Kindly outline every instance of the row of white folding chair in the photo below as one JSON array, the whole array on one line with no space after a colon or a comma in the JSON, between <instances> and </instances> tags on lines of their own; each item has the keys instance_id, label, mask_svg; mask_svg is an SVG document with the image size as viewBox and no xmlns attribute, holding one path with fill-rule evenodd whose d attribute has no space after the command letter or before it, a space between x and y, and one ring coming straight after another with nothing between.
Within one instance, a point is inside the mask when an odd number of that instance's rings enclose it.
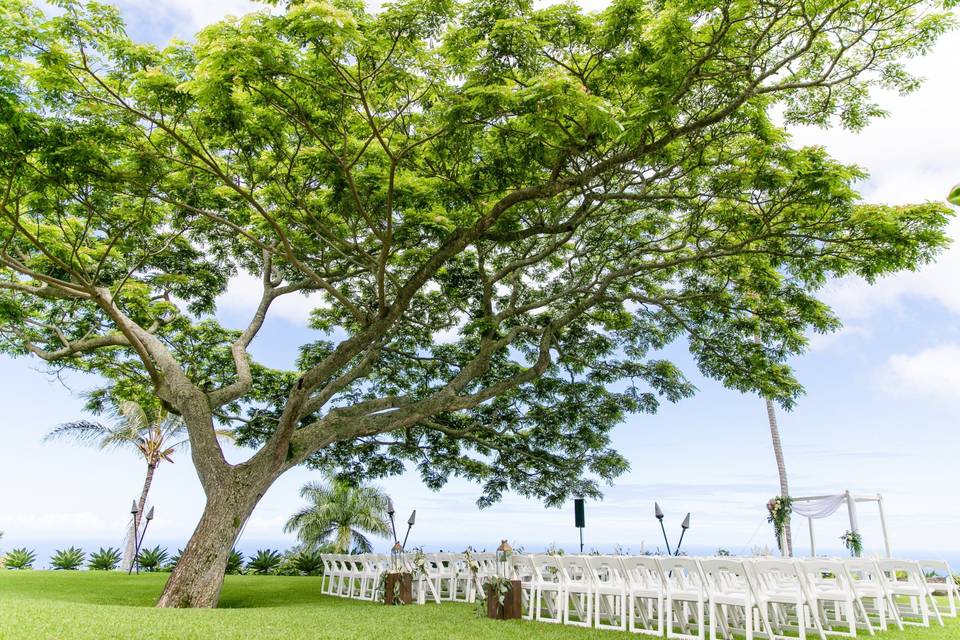
<instances>
[{"instance_id":1,"label":"row of white folding chair","mask_svg":"<svg viewBox=\"0 0 960 640\"><path fill-rule=\"evenodd\" d=\"M330 595L368 600L375 600L378 596L380 575L387 570L388 558L381 554L361 554L357 555L339 554L320 554L324 569L324 574L321 580L321 592Z\"/></svg>"},{"instance_id":2,"label":"row of white folding chair","mask_svg":"<svg viewBox=\"0 0 960 640\"><path fill-rule=\"evenodd\" d=\"M755 631L770 637L786 637L789 630L803 637L809 629L822 639L827 635L856 636L859 627L874 635L874 623L884 630L888 614L902 629L901 615L896 606L896 598L909 598L921 624L928 624L928 600L921 591L922 577L918 564L888 561L815 559L800 561L777 559L741 560L728 558L702 559L667 557L627 557L534 555L513 558L514 574L522 580L526 617L543 621L621 629L661 636L665 626L668 637L702 639L709 620L710 636L715 639L718 626L726 638L735 631L751 639ZM936 613L936 604L931 597L929 602Z\"/></svg>"}]
</instances>

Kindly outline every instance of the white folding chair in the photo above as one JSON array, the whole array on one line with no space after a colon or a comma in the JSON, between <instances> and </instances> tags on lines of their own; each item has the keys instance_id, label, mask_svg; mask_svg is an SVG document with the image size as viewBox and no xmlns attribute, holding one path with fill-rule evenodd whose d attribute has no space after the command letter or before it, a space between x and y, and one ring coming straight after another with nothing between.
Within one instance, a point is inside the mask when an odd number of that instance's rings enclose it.
<instances>
[{"instance_id":1,"label":"white folding chair","mask_svg":"<svg viewBox=\"0 0 960 640\"><path fill-rule=\"evenodd\" d=\"M874 624L880 631L886 631L888 627L887 617L890 617L898 628L902 630L903 626L898 616L896 605L892 597L885 588L881 573L873 561L860 558L846 558L842 563L860 610L870 623L868 627L872 636Z\"/></svg>"},{"instance_id":2,"label":"white folding chair","mask_svg":"<svg viewBox=\"0 0 960 640\"><path fill-rule=\"evenodd\" d=\"M594 623L597 629L626 630L627 626L626 602L627 598L627 585L622 565L616 556L587 556L586 559L592 576L594 593Z\"/></svg>"},{"instance_id":3,"label":"white folding chair","mask_svg":"<svg viewBox=\"0 0 960 640\"><path fill-rule=\"evenodd\" d=\"M948 610L940 613L944 617L957 618L957 604L960 599L960 590L950 567L946 561L926 560L918 561L923 572L925 582L932 597L941 592L947 599Z\"/></svg>"},{"instance_id":4,"label":"white folding chair","mask_svg":"<svg viewBox=\"0 0 960 640\"><path fill-rule=\"evenodd\" d=\"M856 598L842 561L817 558L797 560L801 576L805 580L810 600L810 605L818 614L825 634L856 637L858 624L858 612L856 606ZM863 610L862 615L863 622L872 636L873 630L869 618Z\"/></svg>"},{"instance_id":5,"label":"white folding chair","mask_svg":"<svg viewBox=\"0 0 960 640\"><path fill-rule=\"evenodd\" d=\"M348 565L345 554L336 554L331 556L332 561L334 565L334 576L336 580L330 595L335 595L340 597L344 597L344 591L347 587Z\"/></svg>"},{"instance_id":6,"label":"white folding chair","mask_svg":"<svg viewBox=\"0 0 960 640\"><path fill-rule=\"evenodd\" d=\"M664 602L665 598L664 587L658 564L655 558L648 556L628 556L619 558L627 584L628 631L660 637L664 635Z\"/></svg>"},{"instance_id":7,"label":"white folding chair","mask_svg":"<svg viewBox=\"0 0 960 640\"><path fill-rule=\"evenodd\" d=\"M379 580L381 572L381 558L376 554L363 554L357 558L360 573L359 588L357 595L359 599L372 601L376 599L379 591Z\"/></svg>"},{"instance_id":8,"label":"white folding chair","mask_svg":"<svg viewBox=\"0 0 960 640\"><path fill-rule=\"evenodd\" d=\"M566 556L554 556L560 571L560 579L563 586L564 598L562 604L563 624L585 627L590 627L593 623L593 600L594 596L593 581L590 568L584 556L570 555Z\"/></svg>"},{"instance_id":9,"label":"white folding chair","mask_svg":"<svg viewBox=\"0 0 960 640\"><path fill-rule=\"evenodd\" d=\"M448 597L450 601L467 603L471 601L472 587L471 589L472 574L470 569L466 562L466 558L463 554L446 553L439 554L445 563L449 575L448 582Z\"/></svg>"},{"instance_id":10,"label":"white folding chair","mask_svg":"<svg viewBox=\"0 0 960 640\"><path fill-rule=\"evenodd\" d=\"M812 603L806 587L794 562L790 560L778 559L753 559L744 563L752 587L764 626L770 630L770 638L775 639L793 638L784 631L796 631L800 638L804 638L811 623L821 640L827 640L816 609Z\"/></svg>"},{"instance_id":11,"label":"white folding chair","mask_svg":"<svg viewBox=\"0 0 960 640\"><path fill-rule=\"evenodd\" d=\"M323 573L321 577L321 581L320 590L322 594L327 594L331 593L330 586L333 580L334 570L330 554L321 554L321 561L323 565Z\"/></svg>"},{"instance_id":12,"label":"white folding chair","mask_svg":"<svg viewBox=\"0 0 960 640\"><path fill-rule=\"evenodd\" d=\"M875 560L886 590L895 602L897 613L903 625L930 627L931 610L939 624L943 627L943 621L934 598L929 592L918 562L885 559ZM901 599L906 601L901 604Z\"/></svg>"},{"instance_id":13,"label":"white folding chair","mask_svg":"<svg viewBox=\"0 0 960 640\"><path fill-rule=\"evenodd\" d=\"M512 579L519 580L521 587L521 598L522 618L529 620L533 620L535 611L535 604L538 598L537 583L530 560L530 556L519 554L513 554L510 558L510 565L512 573ZM481 571L485 563L481 561ZM482 583L476 588L482 588Z\"/></svg>"},{"instance_id":14,"label":"white folding chair","mask_svg":"<svg viewBox=\"0 0 960 640\"><path fill-rule=\"evenodd\" d=\"M705 582L708 600L708 612L710 640L716 640L718 624L724 637L730 639L733 632L744 635L747 640L753 640L756 624L755 609L757 605L745 566L742 560L731 558L711 558L699 560ZM770 634L770 630L765 628L765 633Z\"/></svg>"},{"instance_id":15,"label":"white folding chair","mask_svg":"<svg viewBox=\"0 0 960 640\"><path fill-rule=\"evenodd\" d=\"M432 598L438 605L441 601L441 595L442 581L445 577L445 571L436 554L425 554L422 571L417 574L416 582L417 600L418 604L424 604L428 596ZM410 567L410 571L414 570L412 558L408 558L407 561Z\"/></svg>"},{"instance_id":16,"label":"white folding chair","mask_svg":"<svg viewBox=\"0 0 960 640\"><path fill-rule=\"evenodd\" d=\"M665 619L667 638L681 638L691 640L705 640L705 605L706 595L702 573L696 560L684 557L668 556L658 556L657 560L665 590ZM692 628L696 628L696 633L691 633Z\"/></svg>"},{"instance_id":17,"label":"white folding chair","mask_svg":"<svg viewBox=\"0 0 960 640\"><path fill-rule=\"evenodd\" d=\"M534 608L534 619L541 622L558 623L563 623L563 602L565 598L564 587L560 574L560 568L556 560L556 556L545 554L538 554L527 557L533 578L535 591Z\"/></svg>"}]
</instances>

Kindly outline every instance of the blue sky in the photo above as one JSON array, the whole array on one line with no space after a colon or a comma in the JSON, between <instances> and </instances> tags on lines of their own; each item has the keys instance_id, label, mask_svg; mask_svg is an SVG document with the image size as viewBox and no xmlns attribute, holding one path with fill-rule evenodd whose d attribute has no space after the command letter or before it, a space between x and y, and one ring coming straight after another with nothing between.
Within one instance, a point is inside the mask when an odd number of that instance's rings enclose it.
<instances>
[{"instance_id":1,"label":"blue sky","mask_svg":"<svg viewBox=\"0 0 960 640\"><path fill-rule=\"evenodd\" d=\"M884 494L893 551L960 556L960 503L957 499L960 405L960 246L920 272L894 276L871 286L853 279L831 283L823 295L844 320L844 329L830 336L814 336L809 354L792 362L808 392L793 412L779 414L793 495L851 492ZM779 489L762 400L731 391L698 376L681 344L669 352L699 386L699 394L654 416L634 416L616 430L613 441L631 462L632 470L607 489L604 502L587 504L587 546L657 547L663 542L652 514L654 500L659 500L676 530L685 512L692 511L693 527L686 538L697 549L727 548L736 553L774 543L763 505ZM44 372L37 361L0 357L3 448L0 455L0 530L7 532L1 545L120 544L129 503L139 490L144 468L133 453L102 453L64 443L42 444L43 434L55 425L83 416L78 393L95 385L95 380L74 375L59 380ZM945 37L931 55L910 65L928 81L911 96L880 96L891 116L858 133L806 129L794 131L796 144L823 144L839 159L867 167L872 177L860 186L866 201L894 203L942 200L951 185L960 180L960 131L955 114L958 94L954 64L960 57L960 33ZM436 494L424 488L414 474L380 482L393 496L401 513L418 508L418 523L411 542L445 548L490 547L504 537L533 547L552 542L573 549L577 538L571 507L553 510L513 495L484 512L475 507L477 488L456 480ZM189 38L199 27L228 13L239 14L256 5L242 0L153 0L149 2L120 2L134 37L160 42L172 37ZM203 493L185 451L159 470L151 497L158 510L150 537L182 546L202 511ZM243 546L293 544L281 531L283 522L299 505L298 488L318 474L299 468L283 476L263 499L242 535ZM279 364L291 361L297 345L311 336L304 325L309 299L282 300L252 350L265 361ZM254 305L250 282L238 279L220 301L220 320L238 327ZM862 504L859 518L867 552L880 552L881 536L875 509ZM849 527L844 514L818 523L817 538L823 549L839 548L838 537ZM799 549L805 548L805 523L796 522ZM237 461L249 453L231 449L230 456ZM960 224L953 222L951 234L960 240Z\"/></svg>"}]
</instances>

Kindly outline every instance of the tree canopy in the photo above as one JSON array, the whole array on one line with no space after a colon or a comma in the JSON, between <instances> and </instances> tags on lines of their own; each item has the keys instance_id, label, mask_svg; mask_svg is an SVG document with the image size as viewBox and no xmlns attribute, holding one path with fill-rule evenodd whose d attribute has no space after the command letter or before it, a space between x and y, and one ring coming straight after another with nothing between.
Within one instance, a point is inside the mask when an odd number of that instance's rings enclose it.
<instances>
[{"instance_id":1,"label":"tree canopy","mask_svg":"<svg viewBox=\"0 0 960 640\"><path fill-rule=\"evenodd\" d=\"M371 12L356 0L300 0L207 27L194 40L158 48L130 40L115 7L59 0L50 16L23 0L7 0L0 9L0 333L5 353L42 358L53 367L98 372L131 397L147 388L187 422L196 466L206 487L229 470L214 434L217 425L236 427L241 442L258 450L244 467L272 477L304 462L359 478L396 473L413 464L431 488L458 474L482 484L481 506L512 490L557 504L573 493L592 495L629 465L610 445L610 431L630 412L649 412L694 392L683 372L660 353L670 343L686 341L700 371L733 389L756 392L789 406L802 390L786 361L806 348L806 333L836 330L839 321L815 295L828 279L852 274L869 279L927 262L946 244L947 208L935 202L904 207L862 203L854 185L865 172L832 159L819 147L793 148L784 124L860 127L883 112L869 94L875 86L910 92L917 84L902 62L927 51L951 22L942 5L914 0L734 0L616 0L599 13L585 13L568 3L537 9L528 0L408 0ZM315 303L309 324L316 334L290 370L270 369L247 352L277 298L305 294ZM216 298L238 274L253 274L263 287L248 325L231 329L215 320Z\"/></svg>"}]
</instances>

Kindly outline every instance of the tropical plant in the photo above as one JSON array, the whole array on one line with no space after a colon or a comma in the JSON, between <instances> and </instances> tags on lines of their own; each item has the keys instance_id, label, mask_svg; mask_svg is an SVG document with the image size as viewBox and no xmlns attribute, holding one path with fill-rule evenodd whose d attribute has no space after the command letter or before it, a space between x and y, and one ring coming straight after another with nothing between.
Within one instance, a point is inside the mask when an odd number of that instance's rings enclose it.
<instances>
[{"instance_id":1,"label":"tropical plant","mask_svg":"<svg viewBox=\"0 0 960 640\"><path fill-rule=\"evenodd\" d=\"M160 570L169 557L167 551L158 545L152 548L142 549L138 557L138 563L141 569L151 572Z\"/></svg>"},{"instance_id":2,"label":"tropical plant","mask_svg":"<svg viewBox=\"0 0 960 640\"><path fill-rule=\"evenodd\" d=\"M57 550L50 560L51 568L55 570L77 570L83 565L85 558L85 553L80 549L72 546L64 550Z\"/></svg>"},{"instance_id":3,"label":"tropical plant","mask_svg":"<svg viewBox=\"0 0 960 640\"><path fill-rule=\"evenodd\" d=\"M312 576L322 575L323 571L323 560L319 551L310 549L300 549L293 559L293 563L296 569L301 575Z\"/></svg>"},{"instance_id":4,"label":"tropical plant","mask_svg":"<svg viewBox=\"0 0 960 640\"><path fill-rule=\"evenodd\" d=\"M13 569L20 570L31 569L36 557L35 552L24 548L18 548L12 550L5 555L5 565L7 569Z\"/></svg>"},{"instance_id":5,"label":"tropical plant","mask_svg":"<svg viewBox=\"0 0 960 640\"><path fill-rule=\"evenodd\" d=\"M292 516L284 526L284 532L295 532L304 547L313 548L325 543L332 543L334 553L366 553L372 551L372 545L367 536L387 537L391 532L387 517L388 495L379 488L366 485L355 485L328 474L326 483L310 482L302 487L300 494L309 504Z\"/></svg>"},{"instance_id":6,"label":"tropical plant","mask_svg":"<svg viewBox=\"0 0 960 640\"><path fill-rule=\"evenodd\" d=\"M116 569L121 560L121 555L119 550L112 547L105 549L101 547L98 552L92 553L89 560L88 568L92 570L103 570L108 571Z\"/></svg>"},{"instance_id":7,"label":"tropical plant","mask_svg":"<svg viewBox=\"0 0 960 640\"><path fill-rule=\"evenodd\" d=\"M242 574L244 566L244 555L235 549L233 549L228 557L226 568L226 574Z\"/></svg>"},{"instance_id":8,"label":"tropical plant","mask_svg":"<svg viewBox=\"0 0 960 640\"><path fill-rule=\"evenodd\" d=\"M265 575L273 573L281 563L282 557L280 553L274 550L268 549L260 549L255 555L251 557L247 563L247 568L248 572L260 575Z\"/></svg>"},{"instance_id":9,"label":"tropical plant","mask_svg":"<svg viewBox=\"0 0 960 640\"><path fill-rule=\"evenodd\" d=\"M183 553L183 549L181 548L172 556L170 558L165 566L165 570L171 571L175 568L179 561Z\"/></svg>"},{"instance_id":10,"label":"tropical plant","mask_svg":"<svg viewBox=\"0 0 960 640\"><path fill-rule=\"evenodd\" d=\"M856 187L865 172L831 159L822 147L794 149L783 124L862 127L882 111L870 94L874 87L908 91L919 85L902 60L928 51L952 19L940 0L844 0L718 3L614 1L603 11L583 14L573 3L400 1L369 12L361 2L296 2L207 28L192 42L160 48L132 41L116 9L105 3L59 2L49 15L25 0L0 3L0 238L0 350L108 378L125 401L149 395L185 420L207 506L157 604L215 607L230 549L259 500L283 473L302 463L364 479L400 473L412 463L433 490L457 475L481 482L480 506L488 506L511 490L558 506L571 495L600 497L600 486L628 470L628 461L611 447L611 431L626 415L687 397L695 390L663 348L684 340L704 376L789 406L802 390L785 361L805 350L809 331L833 331L840 323L815 294L833 276L875 277L927 263L947 243L948 205L888 206L862 203ZM314 303L309 323L325 337L302 344L295 365L281 371L256 361L249 348L282 297L308 294ZM258 289L248 323L236 331L217 322L215 302L238 273ZM214 434L214 426L237 426L240 443L257 449L247 464L231 464Z\"/></svg>"}]
</instances>

